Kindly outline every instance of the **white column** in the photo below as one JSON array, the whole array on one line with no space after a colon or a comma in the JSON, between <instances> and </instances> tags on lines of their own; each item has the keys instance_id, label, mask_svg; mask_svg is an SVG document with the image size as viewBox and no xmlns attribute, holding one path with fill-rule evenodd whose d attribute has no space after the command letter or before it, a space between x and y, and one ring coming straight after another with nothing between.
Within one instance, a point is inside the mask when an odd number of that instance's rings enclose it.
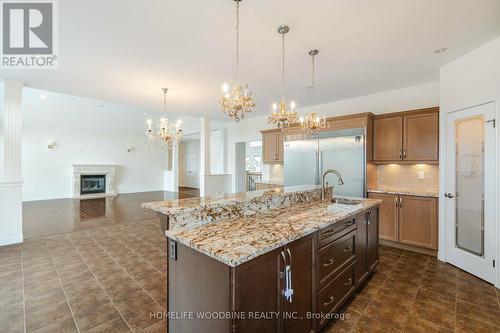
<instances>
[{"instance_id":1,"label":"white column","mask_svg":"<svg viewBox=\"0 0 500 333\"><path fill-rule=\"evenodd\" d=\"M23 83L16 81L4 81L4 173L3 178L0 182L0 246L22 242L23 241L22 226L22 143L21 120L21 113L22 93Z\"/></svg>"},{"instance_id":2,"label":"white column","mask_svg":"<svg viewBox=\"0 0 500 333\"><path fill-rule=\"evenodd\" d=\"M227 129L225 126L221 131L221 137L223 148L222 147L223 163L223 168L222 173L227 174L228 170L228 162L227 164L228 158L228 145L227 140L228 142L227 135Z\"/></svg>"},{"instance_id":3,"label":"white column","mask_svg":"<svg viewBox=\"0 0 500 333\"><path fill-rule=\"evenodd\" d=\"M21 113L22 93L23 83L16 81L4 81L4 96L5 100L4 107L4 180L9 181L22 181L22 148L21 125Z\"/></svg>"},{"instance_id":4,"label":"white column","mask_svg":"<svg viewBox=\"0 0 500 333\"><path fill-rule=\"evenodd\" d=\"M200 120L200 176L199 180L200 192L200 196L205 196L209 194L209 188L207 188L207 182L210 177L211 172L210 167L210 144L211 128L210 119L206 117L201 117Z\"/></svg>"},{"instance_id":5,"label":"white column","mask_svg":"<svg viewBox=\"0 0 500 333\"><path fill-rule=\"evenodd\" d=\"M201 117L200 120L200 175L211 175L210 162L210 144L211 128L210 119L206 117Z\"/></svg>"}]
</instances>

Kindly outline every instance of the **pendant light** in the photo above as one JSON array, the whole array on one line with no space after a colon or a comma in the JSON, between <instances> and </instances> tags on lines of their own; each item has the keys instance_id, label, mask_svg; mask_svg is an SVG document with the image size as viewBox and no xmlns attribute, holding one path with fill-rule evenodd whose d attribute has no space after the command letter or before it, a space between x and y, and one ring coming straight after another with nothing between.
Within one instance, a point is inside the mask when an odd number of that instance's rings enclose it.
<instances>
[{"instance_id":1,"label":"pendant light","mask_svg":"<svg viewBox=\"0 0 500 333\"><path fill-rule=\"evenodd\" d=\"M255 103L252 97L252 93L249 89L247 83L243 86L239 84L239 24L240 26L239 9L241 0L234 0L236 3L236 83L229 92L229 85L226 83L223 84L222 91L223 93L219 100L219 106L222 112L226 113L230 117L238 121L244 118L247 113L251 113L256 112Z\"/></svg>"},{"instance_id":2,"label":"pendant light","mask_svg":"<svg viewBox=\"0 0 500 333\"><path fill-rule=\"evenodd\" d=\"M288 110L287 103L285 99L285 35L291 30L287 25L283 25L278 28L278 32L282 37L282 97L280 103L273 103L273 109L270 116L268 118L268 123L276 125L279 129L285 129L289 127L293 123L297 122L297 113L295 110L296 104L292 101L290 104L290 110Z\"/></svg>"},{"instance_id":3,"label":"pendant light","mask_svg":"<svg viewBox=\"0 0 500 333\"><path fill-rule=\"evenodd\" d=\"M161 147L165 147L169 148L176 144L182 135L181 122L182 121L178 120L174 123L169 121L167 117L161 117L158 123L153 125L152 119L147 119L147 124L146 135L150 142L154 143L158 143ZM163 110L166 116L166 98L168 90L167 88L162 88L163 96ZM153 129L156 128L156 131Z\"/></svg>"},{"instance_id":4,"label":"pendant light","mask_svg":"<svg viewBox=\"0 0 500 333\"><path fill-rule=\"evenodd\" d=\"M324 129L327 128L328 124L325 117L320 117L314 110L314 106L313 104L312 111L305 116L300 118L300 121L302 130L308 132L312 136L316 136L320 129ZM311 87L312 95L315 96L315 57L320 52L316 49L314 49L309 51L309 55L311 56L312 60L312 83Z\"/></svg>"}]
</instances>

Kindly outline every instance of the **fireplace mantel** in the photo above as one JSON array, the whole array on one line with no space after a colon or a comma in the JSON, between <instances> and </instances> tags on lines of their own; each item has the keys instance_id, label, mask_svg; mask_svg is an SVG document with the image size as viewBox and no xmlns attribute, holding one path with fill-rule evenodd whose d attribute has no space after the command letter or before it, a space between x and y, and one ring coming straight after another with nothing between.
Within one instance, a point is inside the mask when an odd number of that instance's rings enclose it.
<instances>
[{"instance_id":1,"label":"fireplace mantel","mask_svg":"<svg viewBox=\"0 0 500 333\"><path fill-rule=\"evenodd\" d=\"M78 199L93 198L97 198L111 196L116 196L116 193L114 189L114 179L116 167L115 165L96 165L74 164L73 167L73 179L72 183L73 187L72 192L72 197ZM89 194L81 195L81 175L106 175L106 193L93 194Z\"/></svg>"}]
</instances>

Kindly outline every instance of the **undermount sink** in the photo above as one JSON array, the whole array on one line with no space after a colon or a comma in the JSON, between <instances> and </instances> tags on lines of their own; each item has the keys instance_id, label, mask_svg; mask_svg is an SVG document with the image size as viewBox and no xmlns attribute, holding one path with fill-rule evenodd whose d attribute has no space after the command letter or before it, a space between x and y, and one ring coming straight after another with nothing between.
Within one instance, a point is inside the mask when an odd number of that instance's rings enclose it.
<instances>
[{"instance_id":1,"label":"undermount sink","mask_svg":"<svg viewBox=\"0 0 500 333\"><path fill-rule=\"evenodd\" d=\"M363 202L364 201L356 199L338 198L332 198L332 200L331 202L335 204L348 205L357 205Z\"/></svg>"}]
</instances>

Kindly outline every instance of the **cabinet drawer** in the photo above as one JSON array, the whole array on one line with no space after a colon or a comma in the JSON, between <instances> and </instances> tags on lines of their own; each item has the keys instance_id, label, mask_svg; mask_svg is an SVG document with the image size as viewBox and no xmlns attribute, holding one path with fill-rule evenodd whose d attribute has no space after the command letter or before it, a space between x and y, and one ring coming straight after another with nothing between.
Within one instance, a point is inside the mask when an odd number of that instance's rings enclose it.
<instances>
[{"instance_id":1,"label":"cabinet drawer","mask_svg":"<svg viewBox=\"0 0 500 333\"><path fill-rule=\"evenodd\" d=\"M341 231L344 232L348 232L355 229L355 222L354 218L350 218L345 220L335 223L319 231L318 232L318 239L317 243L319 248L320 248L330 243L340 236L337 233Z\"/></svg>"},{"instance_id":2,"label":"cabinet drawer","mask_svg":"<svg viewBox=\"0 0 500 333\"><path fill-rule=\"evenodd\" d=\"M318 292L317 305L318 312L325 314L329 313L338 309L351 294L355 290L354 275L354 264L351 264L328 285ZM326 318L320 320L319 326L323 325L327 322Z\"/></svg>"},{"instance_id":3,"label":"cabinet drawer","mask_svg":"<svg viewBox=\"0 0 500 333\"><path fill-rule=\"evenodd\" d=\"M347 263L355 258L355 230L353 230L319 250L317 254L317 274L320 287L328 283L331 278Z\"/></svg>"}]
</instances>

